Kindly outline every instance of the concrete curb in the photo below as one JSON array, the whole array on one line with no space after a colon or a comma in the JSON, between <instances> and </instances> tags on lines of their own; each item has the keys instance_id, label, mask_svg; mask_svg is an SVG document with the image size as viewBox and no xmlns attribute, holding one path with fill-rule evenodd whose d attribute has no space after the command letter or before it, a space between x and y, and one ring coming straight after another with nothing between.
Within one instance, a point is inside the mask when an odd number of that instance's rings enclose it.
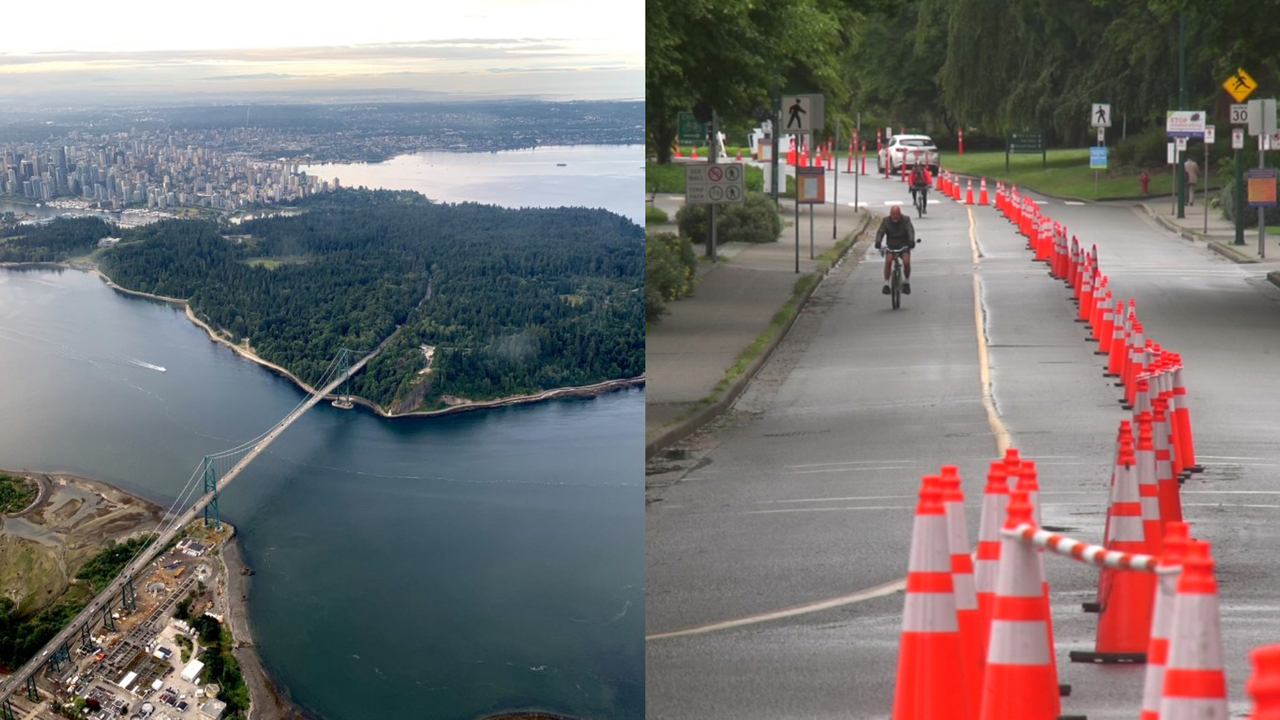
<instances>
[{"instance_id":1,"label":"concrete curb","mask_svg":"<svg viewBox=\"0 0 1280 720\"><path fill-rule=\"evenodd\" d=\"M1215 241L1209 241L1208 245L1209 249L1239 264L1254 264L1259 262L1259 260L1244 254L1231 245ZM1273 272L1268 275L1275 275L1278 273Z\"/></svg>"},{"instance_id":2,"label":"concrete curb","mask_svg":"<svg viewBox=\"0 0 1280 720\"><path fill-rule=\"evenodd\" d=\"M1095 199L1091 199L1059 195L1048 193L1029 186L1020 186L1019 190L1037 194L1056 200L1081 202L1090 204L1095 203L1126 201L1142 202L1151 200L1153 196L1149 195L1106 197ZM964 179L972 178L976 183L980 180L981 176L963 174L957 173L957 177ZM993 187L994 178L988 177L989 192L994 192ZM1210 192L1220 191L1222 187L1209 187ZM1197 192L1202 192L1201 188L1197 187ZM975 184L975 194L977 193Z\"/></svg>"},{"instance_id":3,"label":"concrete curb","mask_svg":"<svg viewBox=\"0 0 1280 720\"><path fill-rule=\"evenodd\" d=\"M1280 287L1280 271L1272 271L1268 273L1267 278L1273 285Z\"/></svg>"},{"instance_id":4,"label":"concrete curb","mask_svg":"<svg viewBox=\"0 0 1280 720\"><path fill-rule=\"evenodd\" d=\"M688 437L729 408L771 356L778 346L787 335L799 316L800 312L834 265L852 250L860 237L864 235L876 216L868 212L864 214L859 228L853 234L855 240L846 247L844 253L836 258L832 265L822 272L799 299L795 312L787 323L778 330L760 354L728 388L718 400L702 407L684 420L674 424L661 432L651 440L646 440L645 452L646 462L666 448Z\"/></svg>"}]
</instances>

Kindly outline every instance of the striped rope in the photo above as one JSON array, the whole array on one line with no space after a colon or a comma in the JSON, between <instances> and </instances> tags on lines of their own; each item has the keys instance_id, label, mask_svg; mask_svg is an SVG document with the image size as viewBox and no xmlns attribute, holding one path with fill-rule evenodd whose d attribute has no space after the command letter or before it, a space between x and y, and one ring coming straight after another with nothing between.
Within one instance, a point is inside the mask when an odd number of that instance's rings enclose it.
<instances>
[{"instance_id":1,"label":"striped rope","mask_svg":"<svg viewBox=\"0 0 1280 720\"><path fill-rule=\"evenodd\" d=\"M1108 550L1103 546L1087 544L1062 535L1040 530L1029 524L1021 524L1014 529L1001 528L1001 534L1025 543L1029 543L1076 560L1102 567L1149 572L1157 572L1158 557L1151 555ZM1182 567L1172 567L1158 569L1161 574L1179 572Z\"/></svg>"}]
</instances>

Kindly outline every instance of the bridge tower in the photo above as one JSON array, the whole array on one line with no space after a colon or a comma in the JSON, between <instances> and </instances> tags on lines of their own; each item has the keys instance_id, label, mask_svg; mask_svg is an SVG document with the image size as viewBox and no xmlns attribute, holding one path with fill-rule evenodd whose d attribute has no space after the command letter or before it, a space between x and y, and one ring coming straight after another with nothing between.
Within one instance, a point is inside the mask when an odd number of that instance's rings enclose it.
<instances>
[{"instance_id":1,"label":"bridge tower","mask_svg":"<svg viewBox=\"0 0 1280 720\"><path fill-rule=\"evenodd\" d=\"M85 652L89 652L93 650L93 630L88 629L88 623L84 623L81 627L81 649Z\"/></svg>"},{"instance_id":2,"label":"bridge tower","mask_svg":"<svg viewBox=\"0 0 1280 720\"><path fill-rule=\"evenodd\" d=\"M112 619L110 600L103 607L104 617L104 626L107 630L114 631L116 630L113 617Z\"/></svg>"},{"instance_id":3,"label":"bridge tower","mask_svg":"<svg viewBox=\"0 0 1280 720\"><path fill-rule=\"evenodd\" d=\"M55 673L60 671L63 662L70 662L71 658L68 645L64 642L56 648L50 658L49 663L52 669Z\"/></svg>"},{"instance_id":4,"label":"bridge tower","mask_svg":"<svg viewBox=\"0 0 1280 720\"><path fill-rule=\"evenodd\" d=\"M0 705L0 719L5 720L16 720L10 698L6 697Z\"/></svg>"},{"instance_id":5,"label":"bridge tower","mask_svg":"<svg viewBox=\"0 0 1280 720\"><path fill-rule=\"evenodd\" d=\"M338 362L342 368L344 379L342 390L342 396L335 399L332 404L335 407L342 409L351 409L353 405L350 394L350 351L345 348L340 348L338 355Z\"/></svg>"},{"instance_id":6,"label":"bridge tower","mask_svg":"<svg viewBox=\"0 0 1280 720\"><path fill-rule=\"evenodd\" d=\"M28 678L24 686L28 700L35 702L39 701L38 689L36 683L36 674L34 671ZM6 703L8 702L8 698L6 698Z\"/></svg>"},{"instance_id":7,"label":"bridge tower","mask_svg":"<svg viewBox=\"0 0 1280 720\"><path fill-rule=\"evenodd\" d=\"M122 596L121 598L122 606L130 611L136 611L137 607L136 600L136 594L132 579L131 577L126 579L125 583L122 589Z\"/></svg>"},{"instance_id":8,"label":"bridge tower","mask_svg":"<svg viewBox=\"0 0 1280 720\"><path fill-rule=\"evenodd\" d=\"M209 456L204 457L204 490L206 494L212 492L212 500L204 507L204 523L206 527L214 525L217 530L221 530L220 515L218 503L217 472L213 459Z\"/></svg>"}]
</instances>

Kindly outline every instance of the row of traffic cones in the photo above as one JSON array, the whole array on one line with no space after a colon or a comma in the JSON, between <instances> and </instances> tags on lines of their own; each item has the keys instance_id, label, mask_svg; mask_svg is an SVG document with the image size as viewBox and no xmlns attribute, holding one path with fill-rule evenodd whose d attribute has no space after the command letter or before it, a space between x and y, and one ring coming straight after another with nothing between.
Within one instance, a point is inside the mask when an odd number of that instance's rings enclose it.
<instances>
[{"instance_id":1,"label":"row of traffic cones","mask_svg":"<svg viewBox=\"0 0 1280 720\"><path fill-rule=\"evenodd\" d=\"M1039 490L1034 462L1021 460L1016 449L1010 449L1003 460L992 463L982 509L982 522L977 552L970 556L960 478L955 466L944 466L939 476L925 476L913 530L893 718L899 720L954 718L961 720L997 720L1059 718L1064 687L1059 687L1048 594L1042 555L1035 548L999 534L1000 527L1013 528L1034 520Z\"/></svg>"},{"instance_id":2,"label":"row of traffic cones","mask_svg":"<svg viewBox=\"0 0 1280 720\"><path fill-rule=\"evenodd\" d=\"M938 190L944 195L960 202L963 196L963 204L988 206L990 198L986 178L980 178L979 194L975 204L973 178L967 178L964 183L964 191L961 190L961 180L951 172L946 170L941 170L938 174Z\"/></svg>"},{"instance_id":3,"label":"row of traffic cones","mask_svg":"<svg viewBox=\"0 0 1280 720\"><path fill-rule=\"evenodd\" d=\"M1099 576L1098 600L1085 608L1100 613L1095 652L1071 652L1071 660L1095 662L1147 662L1141 719L1196 717L1226 718L1227 705L1216 589L1208 543L1190 540L1188 526L1182 518L1179 482L1202 468L1196 465L1180 355L1165 352L1144 335L1132 300L1115 302L1106 276L1100 272L1096 245L1087 252L1063 225L1046 217L1035 202L997 185L997 208L1025 235L1036 260L1047 262L1050 276L1063 280L1072 290L1071 299L1079 305L1075 320L1089 325L1089 341L1100 344L1096 353L1108 357L1105 375L1119 378L1124 391L1121 406L1134 412L1132 421L1121 421L1104 540L1106 549L1160 557L1158 574L1106 567ZM1279 679L1274 690L1280 699Z\"/></svg>"},{"instance_id":4,"label":"row of traffic cones","mask_svg":"<svg viewBox=\"0 0 1280 720\"><path fill-rule=\"evenodd\" d=\"M925 476L914 521L893 716L893 720L1060 720L1063 688L1059 685L1042 551L1011 531L1038 527L1036 467L1010 449L1004 460L992 463L984 496L976 565L968 554L963 495L955 466L945 466L940 476ZM1175 521L1168 524L1155 573L1129 569L1112 570L1115 579L1146 578L1152 588L1147 609L1155 624L1146 641L1147 665L1143 697L1142 720L1200 717L1226 719L1226 684L1222 658L1217 592L1209 543L1190 539L1186 522ZM1145 534L1141 498L1128 440L1121 438L1124 476L1117 478L1118 497L1112 522L1120 535L1124 526ZM1280 703L1280 647L1257 652L1260 671L1264 665L1272 675L1250 681L1250 690ZM1010 489L1011 470L1017 489Z\"/></svg>"}]
</instances>

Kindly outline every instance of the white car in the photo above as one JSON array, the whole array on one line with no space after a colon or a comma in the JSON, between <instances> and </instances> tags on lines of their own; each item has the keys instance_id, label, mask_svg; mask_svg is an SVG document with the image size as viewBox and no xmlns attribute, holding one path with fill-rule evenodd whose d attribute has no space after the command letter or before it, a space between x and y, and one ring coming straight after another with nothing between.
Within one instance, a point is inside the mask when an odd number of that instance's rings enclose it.
<instances>
[{"instance_id":1,"label":"white car","mask_svg":"<svg viewBox=\"0 0 1280 720\"><path fill-rule=\"evenodd\" d=\"M880 151L878 158L878 171L883 174L887 165L890 173L900 173L904 162L908 168L914 165L917 159L926 164L931 173L937 174L939 168L940 158L938 148L928 135L912 135L904 134L891 136L888 143Z\"/></svg>"}]
</instances>

